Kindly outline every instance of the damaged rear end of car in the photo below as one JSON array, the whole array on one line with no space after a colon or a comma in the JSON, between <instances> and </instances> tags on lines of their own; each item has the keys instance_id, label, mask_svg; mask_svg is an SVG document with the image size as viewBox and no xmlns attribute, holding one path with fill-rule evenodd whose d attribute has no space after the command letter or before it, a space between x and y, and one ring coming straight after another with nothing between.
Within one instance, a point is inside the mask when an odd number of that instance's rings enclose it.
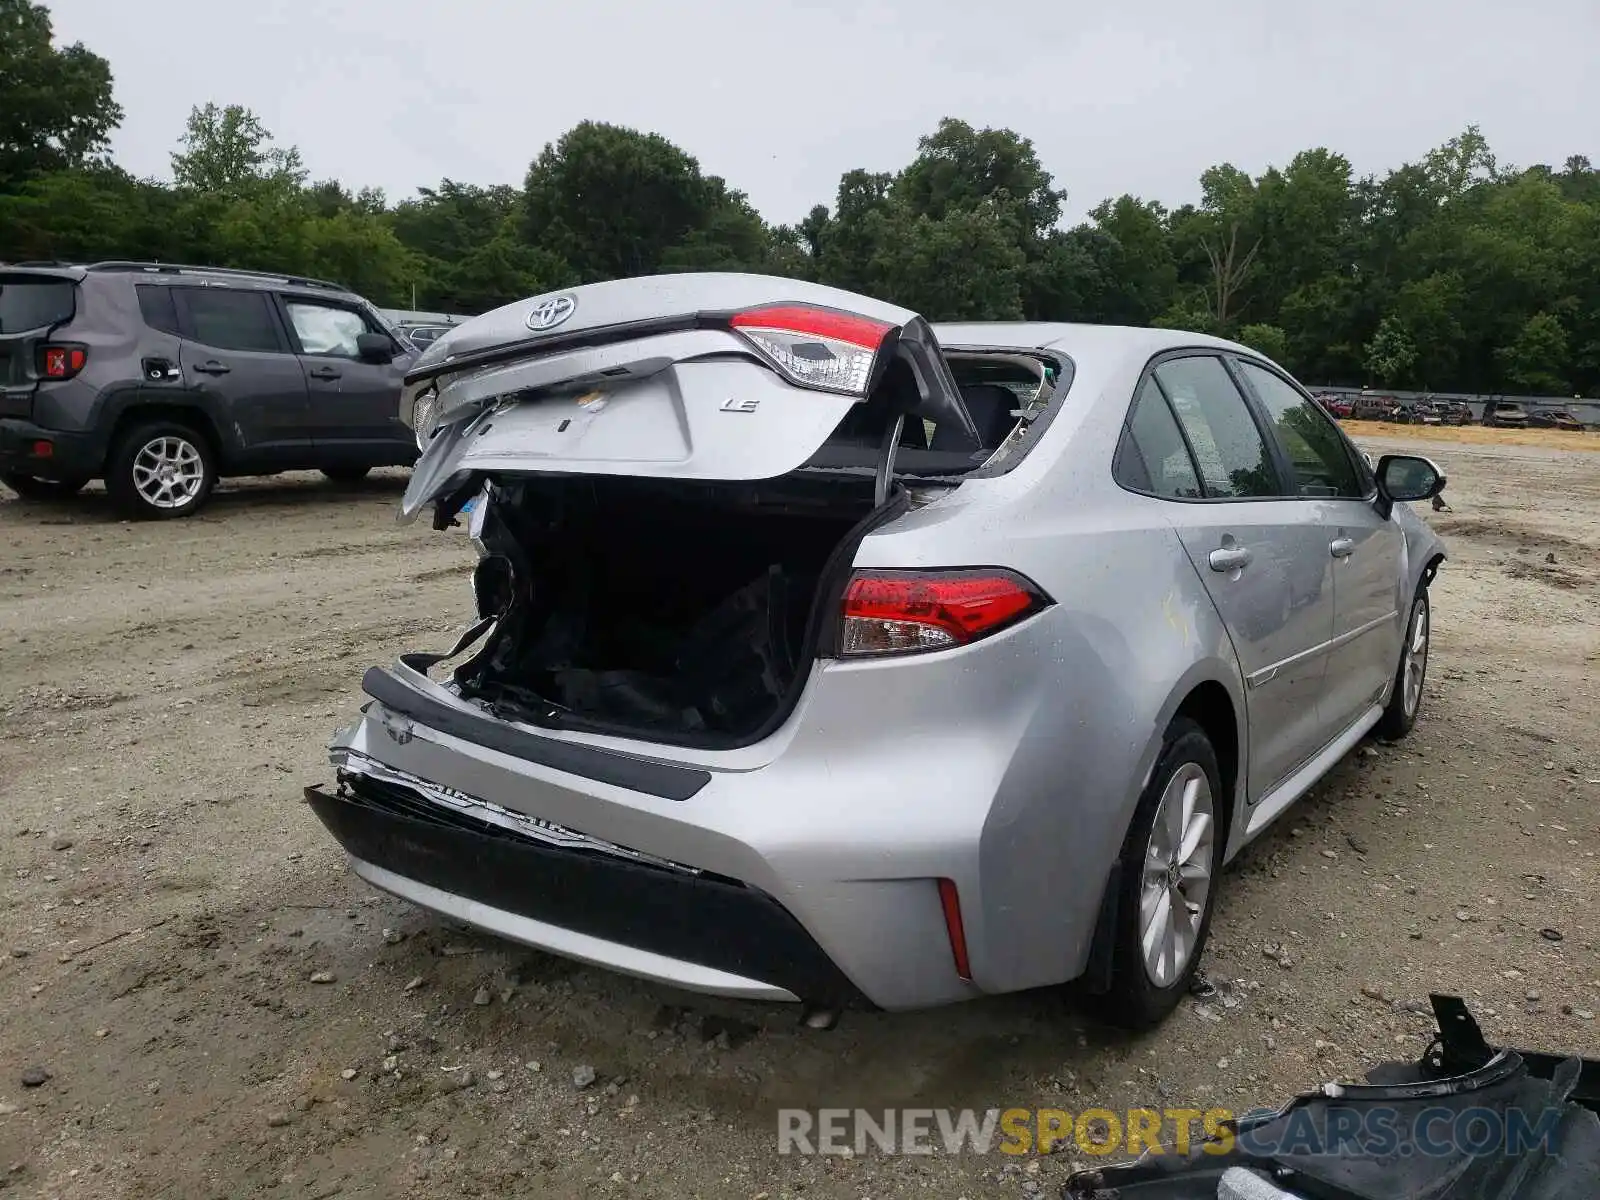
<instances>
[{"instance_id":1,"label":"damaged rear end of car","mask_svg":"<svg viewBox=\"0 0 1600 1200\"><path fill-rule=\"evenodd\" d=\"M867 879L826 896L797 885L829 847L790 798L826 784L830 763L797 728L841 720L813 696L828 664L888 665L1002 636L1052 603L1030 580L1008 569L967 564L863 570L856 566L865 539L1023 456L1070 384L1072 367L1044 353L945 349L919 315L832 288L760 276L708 274L614 281L514 304L454 329L431 345L409 372L401 408L423 452L401 506L406 521L431 508L437 529L468 518L479 555L471 580L479 621L448 654L414 654L367 673L364 718L334 739L338 790L307 789L308 800L369 881L408 900L527 944L690 990L824 1005L896 1004L895 987L858 986L868 945L841 946L838 923L932 940L922 977L905 980L906 995L963 997L971 978L939 877Z\"/></svg>"}]
</instances>

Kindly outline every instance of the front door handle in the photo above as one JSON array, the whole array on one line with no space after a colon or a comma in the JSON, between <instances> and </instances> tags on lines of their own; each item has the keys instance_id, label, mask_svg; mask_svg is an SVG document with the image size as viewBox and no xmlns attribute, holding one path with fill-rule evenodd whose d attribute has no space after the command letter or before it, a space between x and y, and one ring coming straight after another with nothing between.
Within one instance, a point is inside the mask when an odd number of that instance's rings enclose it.
<instances>
[{"instance_id":1,"label":"front door handle","mask_svg":"<svg viewBox=\"0 0 1600 1200\"><path fill-rule=\"evenodd\" d=\"M229 373L231 368L224 363L216 360L210 360L193 366L193 370L199 373L211 375L221 375Z\"/></svg>"},{"instance_id":2,"label":"front door handle","mask_svg":"<svg viewBox=\"0 0 1600 1200\"><path fill-rule=\"evenodd\" d=\"M1354 553L1356 546L1354 540L1348 537L1339 537L1330 542L1329 549L1334 558L1345 558Z\"/></svg>"},{"instance_id":3,"label":"front door handle","mask_svg":"<svg viewBox=\"0 0 1600 1200\"><path fill-rule=\"evenodd\" d=\"M1210 552L1208 559L1209 566L1214 571L1225 573L1243 568L1251 562L1253 556L1248 548L1240 546L1218 548Z\"/></svg>"},{"instance_id":4,"label":"front door handle","mask_svg":"<svg viewBox=\"0 0 1600 1200\"><path fill-rule=\"evenodd\" d=\"M341 374L339 371L330 367L320 367L307 372L311 378L322 380L334 380L340 378Z\"/></svg>"}]
</instances>

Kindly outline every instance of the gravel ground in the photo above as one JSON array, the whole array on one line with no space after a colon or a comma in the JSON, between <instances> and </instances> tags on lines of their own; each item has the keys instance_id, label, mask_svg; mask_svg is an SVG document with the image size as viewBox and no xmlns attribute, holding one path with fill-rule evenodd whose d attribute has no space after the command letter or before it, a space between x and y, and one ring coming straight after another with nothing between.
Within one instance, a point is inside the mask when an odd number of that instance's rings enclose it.
<instances>
[{"instance_id":1,"label":"gravel ground","mask_svg":"<svg viewBox=\"0 0 1600 1200\"><path fill-rule=\"evenodd\" d=\"M799 1029L792 1009L696 999L467 934L362 886L299 798L301 785L326 778L325 738L358 704L360 672L404 649L444 647L469 617L465 537L394 525L399 475L342 490L300 475L228 485L200 517L171 524L121 524L96 489L63 506L0 500L0 1158L0 1187L22 1195L77 1197L392 1196L1015 1197L1060 1184L1073 1156L778 1157L777 1107L1251 1106L1422 1048L1431 1022L1411 1011L1433 989L1466 994L1493 1040L1600 1055L1600 615L1600 457L1538 446L1438 444L1426 447L1450 472L1452 513L1430 514L1453 552L1435 587L1435 642L1422 723L1402 747L1364 746L1255 846L1227 876L1205 969L1222 994L1184 1006L1160 1032L1133 1040L1100 1028L1057 994L1008 997L912 1016L849 1015L830 1033Z\"/></svg>"}]
</instances>

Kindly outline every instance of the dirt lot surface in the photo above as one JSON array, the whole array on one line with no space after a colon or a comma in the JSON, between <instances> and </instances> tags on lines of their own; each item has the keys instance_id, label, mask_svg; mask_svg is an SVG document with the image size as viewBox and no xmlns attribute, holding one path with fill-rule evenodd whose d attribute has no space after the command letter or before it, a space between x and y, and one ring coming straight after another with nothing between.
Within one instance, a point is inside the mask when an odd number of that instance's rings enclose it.
<instances>
[{"instance_id":1,"label":"dirt lot surface","mask_svg":"<svg viewBox=\"0 0 1600 1200\"><path fill-rule=\"evenodd\" d=\"M1443 426L1403 425L1386 422L1346 420L1340 423L1352 437L1369 440L1397 439L1424 442L1443 442L1461 445L1492 447L1527 447L1581 451L1600 451L1600 434L1593 430L1571 431L1547 428L1506 429L1478 426Z\"/></svg>"},{"instance_id":2,"label":"dirt lot surface","mask_svg":"<svg viewBox=\"0 0 1600 1200\"><path fill-rule=\"evenodd\" d=\"M777 1107L1249 1106L1422 1049L1430 1021L1410 1010L1433 988L1466 994L1494 1040L1600 1054L1600 457L1513 443L1429 447L1449 471L1451 513L1430 514L1453 552L1435 587L1436 636L1422 723L1405 745L1361 748L1228 873L1206 967L1221 996L1187 1003L1161 1032L1131 1041L1100 1028L1055 994L1008 997L920 1015L849 1015L829 1034L798 1028L792 1009L698 1000L468 935L362 886L299 798L302 784L326 779L325 738L356 709L362 670L408 648L444 648L468 618L466 537L394 524L398 477L343 492L302 476L228 486L201 517L171 524L120 524L95 489L70 506L0 501L0 1184L7 1194L72 1197L402 1196L1016 1197L1060 1184L1077 1153L1019 1160L1000 1156L779 1158Z\"/></svg>"}]
</instances>

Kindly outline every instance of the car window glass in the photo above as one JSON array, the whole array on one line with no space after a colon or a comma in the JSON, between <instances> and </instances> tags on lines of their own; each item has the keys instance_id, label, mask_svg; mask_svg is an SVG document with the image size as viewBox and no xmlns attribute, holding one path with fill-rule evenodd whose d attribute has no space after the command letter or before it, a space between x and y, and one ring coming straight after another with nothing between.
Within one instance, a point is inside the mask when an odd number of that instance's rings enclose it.
<instances>
[{"instance_id":1,"label":"car window glass","mask_svg":"<svg viewBox=\"0 0 1600 1200\"><path fill-rule=\"evenodd\" d=\"M138 285L136 291L142 317L146 325L153 329L179 335L181 330L176 313L172 289L166 286L148 285Z\"/></svg>"},{"instance_id":2,"label":"car window glass","mask_svg":"<svg viewBox=\"0 0 1600 1200\"><path fill-rule=\"evenodd\" d=\"M217 288L186 288L184 298L187 315L186 336L212 347L245 351L278 352L281 348L268 297L263 292L233 291Z\"/></svg>"},{"instance_id":3,"label":"car window glass","mask_svg":"<svg viewBox=\"0 0 1600 1200\"><path fill-rule=\"evenodd\" d=\"M1219 358L1206 355L1167 360L1152 373L1168 398L1193 450L1206 497L1227 498L1269 497L1282 494L1267 446L1244 400Z\"/></svg>"},{"instance_id":4,"label":"car window glass","mask_svg":"<svg viewBox=\"0 0 1600 1200\"><path fill-rule=\"evenodd\" d=\"M287 303L288 312L304 354L359 358L358 337L370 331L364 319L354 311L290 299Z\"/></svg>"},{"instance_id":5,"label":"car window glass","mask_svg":"<svg viewBox=\"0 0 1600 1200\"><path fill-rule=\"evenodd\" d=\"M1307 398L1280 376L1252 363L1242 362L1239 367L1266 410L1293 465L1300 494L1306 496L1360 497L1363 491L1353 463L1340 435L1329 419Z\"/></svg>"},{"instance_id":6,"label":"car window glass","mask_svg":"<svg viewBox=\"0 0 1600 1200\"><path fill-rule=\"evenodd\" d=\"M1182 499L1199 498L1202 494L1193 461L1166 400L1153 378L1147 380L1133 409L1114 470L1118 483L1131 489L1167 498Z\"/></svg>"}]
</instances>

